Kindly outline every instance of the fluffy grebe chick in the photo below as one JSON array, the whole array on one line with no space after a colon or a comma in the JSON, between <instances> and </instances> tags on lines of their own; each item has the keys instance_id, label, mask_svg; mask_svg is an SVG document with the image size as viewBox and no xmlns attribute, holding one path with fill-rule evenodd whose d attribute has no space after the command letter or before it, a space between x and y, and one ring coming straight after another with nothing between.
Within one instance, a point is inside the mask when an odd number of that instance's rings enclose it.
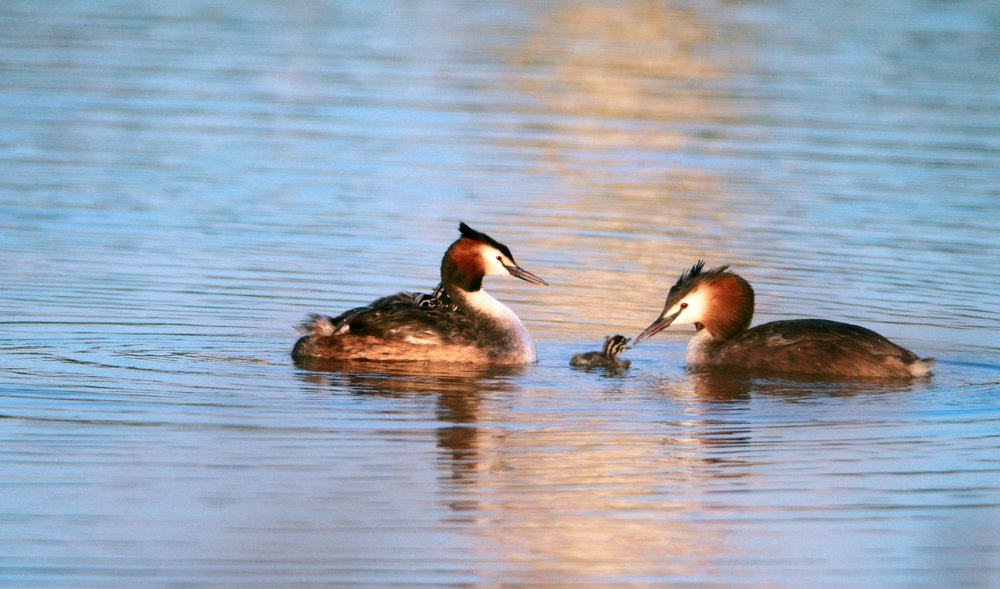
<instances>
[{"instance_id":1,"label":"fluffy grebe chick","mask_svg":"<svg viewBox=\"0 0 1000 589\"><path fill-rule=\"evenodd\" d=\"M885 377L904 378L928 376L934 359L921 358L871 330L846 323L817 319L774 321L749 329L754 309L754 292L748 282L723 266L703 272L704 262L700 261L683 275L669 291L662 314L635 339L635 344L654 335L672 324L694 324L697 330L687 349L686 362L693 365L720 365L755 370L862 377Z\"/></svg>"},{"instance_id":2,"label":"fluffy grebe chick","mask_svg":"<svg viewBox=\"0 0 1000 589\"><path fill-rule=\"evenodd\" d=\"M515 313L487 293L482 287L483 277L490 275L510 275L538 285L548 285L545 281L517 265L509 249L494 239L461 223L459 227L461 237L448 248L441 262L441 285L430 295L404 292L378 299L369 305L349 310L334 318L314 314L298 329L304 334L293 347L292 356L297 359L309 358L394 361L401 360L442 361L499 364L519 364L537 362L537 353L531 338Z\"/></svg>"},{"instance_id":3,"label":"fluffy grebe chick","mask_svg":"<svg viewBox=\"0 0 1000 589\"><path fill-rule=\"evenodd\" d=\"M587 367L628 368L631 364L631 360L626 360L616 357L621 353L628 349L628 343L631 339L621 335L615 335L611 336L606 336L601 352L587 352L574 355L570 362L570 366Z\"/></svg>"}]
</instances>

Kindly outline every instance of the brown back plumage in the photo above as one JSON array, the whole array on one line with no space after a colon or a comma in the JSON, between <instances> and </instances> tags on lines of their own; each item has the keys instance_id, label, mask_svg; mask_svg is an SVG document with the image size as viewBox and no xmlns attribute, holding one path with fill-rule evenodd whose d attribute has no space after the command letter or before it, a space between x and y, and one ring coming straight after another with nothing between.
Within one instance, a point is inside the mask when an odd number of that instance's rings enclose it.
<instances>
[{"instance_id":1,"label":"brown back plumage","mask_svg":"<svg viewBox=\"0 0 1000 589\"><path fill-rule=\"evenodd\" d=\"M802 319L770 322L753 328L724 343L714 357L712 363L738 366L749 369L861 377L884 377L907 378L918 375L913 371L921 372L920 363L928 370L934 359L920 359L917 355L869 329L846 323L817 319Z\"/></svg>"}]
</instances>

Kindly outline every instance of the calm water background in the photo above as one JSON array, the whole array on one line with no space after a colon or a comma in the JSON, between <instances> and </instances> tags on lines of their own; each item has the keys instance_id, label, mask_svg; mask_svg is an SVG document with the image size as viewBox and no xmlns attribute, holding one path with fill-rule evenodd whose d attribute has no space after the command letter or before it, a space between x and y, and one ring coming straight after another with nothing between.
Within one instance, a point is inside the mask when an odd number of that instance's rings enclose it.
<instances>
[{"instance_id":1,"label":"calm water background","mask_svg":"<svg viewBox=\"0 0 1000 589\"><path fill-rule=\"evenodd\" d=\"M0 4L0 579L2 587L230 587L591 585L734 587L997 587L1000 580L1000 5L993 1L555 2L44 2L10 0ZM518 312L539 346L539 365L503 370L429 368L309 372L291 364L292 326L310 311L336 312L401 289L428 290L461 219L507 243L523 266L550 281L549 289L496 278L487 287ZM940 363L930 381L891 383L740 377L689 371L682 362L689 330L676 328L630 352L634 367L621 375L568 368L571 353L597 348L605 333L635 334L656 317L670 283L698 258L733 265L758 291L757 321L817 315L867 325Z\"/></svg>"}]
</instances>

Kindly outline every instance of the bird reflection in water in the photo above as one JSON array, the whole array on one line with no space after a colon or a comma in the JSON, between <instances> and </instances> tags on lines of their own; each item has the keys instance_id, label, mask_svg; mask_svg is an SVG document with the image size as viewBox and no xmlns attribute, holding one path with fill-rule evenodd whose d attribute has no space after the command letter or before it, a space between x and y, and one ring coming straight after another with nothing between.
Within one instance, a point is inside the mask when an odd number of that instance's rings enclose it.
<instances>
[{"instance_id":1,"label":"bird reflection in water","mask_svg":"<svg viewBox=\"0 0 1000 589\"><path fill-rule=\"evenodd\" d=\"M844 397L859 395L897 394L901 392L924 389L928 384L918 381L874 381L865 378L822 375L807 375L778 373L770 374L722 366L688 367L681 375L658 380L655 388L665 395L708 410L719 405L731 405L748 406L754 398L784 399L790 401Z\"/></svg>"},{"instance_id":2,"label":"bird reflection in water","mask_svg":"<svg viewBox=\"0 0 1000 589\"><path fill-rule=\"evenodd\" d=\"M896 381L875 381L862 377L847 377L831 375L812 375L776 373L772 374L727 367L712 366L687 369L685 376L691 382L691 389L699 402L728 403L749 403L754 396L763 396L793 400L813 398L819 399L860 395L891 394L923 388L925 384L920 382Z\"/></svg>"},{"instance_id":3,"label":"bird reflection in water","mask_svg":"<svg viewBox=\"0 0 1000 589\"><path fill-rule=\"evenodd\" d=\"M303 359L296 362L298 366L307 370L301 376L311 384L347 389L358 395L392 397L400 398L433 394L436 398L435 416L444 424L436 429L437 446L444 452L441 457L448 471L448 478L453 483L470 482L477 469L480 428L478 424L483 399L514 390L513 380L525 371L526 367L519 365L485 365L442 363L380 363L319 359ZM457 501L452 507L458 510L470 508Z\"/></svg>"}]
</instances>

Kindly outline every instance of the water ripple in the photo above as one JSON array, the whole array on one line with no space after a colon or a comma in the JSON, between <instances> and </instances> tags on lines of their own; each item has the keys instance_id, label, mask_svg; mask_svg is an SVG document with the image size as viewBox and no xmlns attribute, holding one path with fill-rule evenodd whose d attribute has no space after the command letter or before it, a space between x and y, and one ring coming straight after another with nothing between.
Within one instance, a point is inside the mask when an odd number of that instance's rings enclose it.
<instances>
[{"instance_id":1,"label":"water ripple","mask_svg":"<svg viewBox=\"0 0 1000 589\"><path fill-rule=\"evenodd\" d=\"M1000 175L997 6L985 0L943 6L908 0L868 3L513 2L494 4L303 2L14 2L0 5L0 390L0 547L3 587L224 585L265 587L542 585L995 587L1000 576L1000 461L995 458L1000 411L997 179ZM539 346L540 365L499 370L441 366L294 365L287 355L306 312L337 312L396 290L430 290L460 220L508 243L520 263L552 283L549 289L491 278L486 287L518 312ZM697 259L730 264L755 286L758 321L816 315L867 325L938 361L933 379L907 383L758 377L691 370L682 362L689 331L674 329L629 352L633 367L620 373L569 368L571 354L598 348L605 334L636 334L657 315L670 284Z\"/></svg>"}]
</instances>

